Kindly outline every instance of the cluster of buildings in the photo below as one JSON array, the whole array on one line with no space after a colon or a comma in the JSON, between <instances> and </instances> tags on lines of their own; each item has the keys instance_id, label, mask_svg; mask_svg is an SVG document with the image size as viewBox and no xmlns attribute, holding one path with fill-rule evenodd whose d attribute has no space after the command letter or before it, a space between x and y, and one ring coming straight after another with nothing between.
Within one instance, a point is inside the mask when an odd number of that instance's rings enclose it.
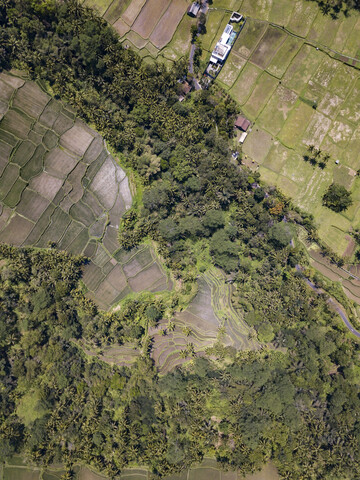
<instances>
[{"instance_id":1,"label":"cluster of buildings","mask_svg":"<svg viewBox=\"0 0 360 480\"><path fill-rule=\"evenodd\" d=\"M195 18L198 14L200 11L204 13L206 13L207 7L207 0L202 0L198 1L194 1L189 7L187 11L188 15Z\"/></svg>"},{"instance_id":2,"label":"cluster of buildings","mask_svg":"<svg viewBox=\"0 0 360 480\"><path fill-rule=\"evenodd\" d=\"M211 55L209 63L204 73L210 77L210 78L215 79L225 62L233 46L238 35L245 24L245 20L243 16L237 12L233 12L228 23L225 28ZM240 24L240 28L235 31L231 23L235 23Z\"/></svg>"}]
</instances>

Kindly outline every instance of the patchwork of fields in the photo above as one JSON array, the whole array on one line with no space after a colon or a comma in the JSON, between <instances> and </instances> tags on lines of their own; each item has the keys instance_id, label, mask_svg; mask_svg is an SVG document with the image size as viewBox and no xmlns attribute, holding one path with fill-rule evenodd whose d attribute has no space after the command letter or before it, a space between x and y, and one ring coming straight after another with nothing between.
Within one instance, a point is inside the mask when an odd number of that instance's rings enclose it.
<instances>
[{"instance_id":1,"label":"patchwork of fields","mask_svg":"<svg viewBox=\"0 0 360 480\"><path fill-rule=\"evenodd\" d=\"M278 480L279 476L275 467L270 463L265 466L261 472L243 477L235 471L226 472L218 468L216 460L209 458L205 458L200 465L194 465L190 470L185 470L179 474L175 474L170 477L166 477L165 480ZM65 470L50 468L43 472L38 468L24 468L20 457L14 457L14 465L8 465L4 468L3 477L4 480L60 480ZM120 476L116 477L116 480L148 480L152 477L148 470L141 468L132 468L130 469L124 469ZM82 467L74 466L74 480L108 480L108 478L93 471L86 467Z\"/></svg>"},{"instance_id":2,"label":"patchwork of fields","mask_svg":"<svg viewBox=\"0 0 360 480\"><path fill-rule=\"evenodd\" d=\"M190 355L184 358L181 357L180 352L186 349L188 345L192 345L194 353L201 356L205 354L207 348L212 347L219 339L222 345L231 346L239 350L253 350L259 348L258 342L249 338L250 328L233 308L231 302L232 286L225 283L225 277L219 269L212 267L201 276L198 281L199 290L194 299L184 311L176 314L173 320L175 327L173 331L168 331L165 320L161 321L157 327L150 329L149 334L153 336L152 356L161 373L166 373L189 359ZM188 334L184 336L184 329L190 329ZM166 335L161 335L162 330L166 330Z\"/></svg>"},{"instance_id":3,"label":"patchwork of fields","mask_svg":"<svg viewBox=\"0 0 360 480\"><path fill-rule=\"evenodd\" d=\"M218 10L210 10L207 23L207 32L203 40L203 61L207 60L214 45L229 17L229 13L223 8L236 9L247 17L247 21L232 50L228 59L217 80L241 106L242 110L253 123L253 128L243 146L246 164L254 169L259 169L263 180L270 184L277 185L284 194L293 198L295 204L314 215L318 225L320 237L338 254L349 256L353 253L354 243L347 234L350 228L360 228L360 181L356 171L360 169L360 71L351 64L360 66L360 62L352 61L349 57L360 58L360 16L355 14L334 20L321 14L315 3L299 0L292 2L285 0L214 0L213 5ZM353 205L340 215L322 206L322 196L327 188L333 181L343 185L352 192ZM326 168L322 170L304 161L303 157L309 145L314 145L331 156ZM324 46L340 53L337 55Z\"/></svg>"},{"instance_id":4,"label":"patchwork of fields","mask_svg":"<svg viewBox=\"0 0 360 480\"><path fill-rule=\"evenodd\" d=\"M189 0L84 0L85 4L92 7L112 25L120 36L123 44L139 52L142 57L149 61L157 57L164 62L168 63L185 55L189 51L191 36L190 31L191 25L196 22L186 15Z\"/></svg>"},{"instance_id":5,"label":"patchwork of fields","mask_svg":"<svg viewBox=\"0 0 360 480\"><path fill-rule=\"evenodd\" d=\"M19 246L31 245L42 248L54 243L57 248L66 250L74 254L84 254L92 260L85 266L83 279L91 297L103 308L107 309L130 293L146 290L159 291L173 288L171 283L151 248L145 245L128 252L120 248L117 237L119 222L123 214L131 205L132 199L127 176L105 148L101 136L77 119L70 107L51 98L34 83L7 73L0 73L0 241Z\"/></svg>"},{"instance_id":6,"label":"patchwork of fields","mask_svg":"<svg viewBox=\"0 0 360 480\"><path fill-rule=\"evenodd\" d=\"M117 237L121 217L131 204L132 199L127 176L107 150L100 135L76 118L70 107L53 99L36 84L13 74L2 72L0 78L0 240L18 246L30 245L46 249L50 244L74 254L85 254L91 261L84 267L83 280L89 294L102 309L108 309L133 292L171 290L173 286L151 246L143 244L129 251L120 248ZM180 350L190 343L194 346L194 354L202 354L219 339L219 328L223 330L221 341L238 349L252 349L257 347L257 343L248 339L250 329L231 306L231 286L226 284L224 276L218 269L207 270L199 281L199 292L186 310L176 315L173 321L176 329L164 336L159 333L164 327L164 322L148 333L154 337L153 358L161 371L165 372L189 359L180 357ZM139 345L109 345L98 352L85 345L80 345L89 356L97 356L107 363L130 366L140 354ZM183 333L185 327L192 329L188 336Z\"/></svg>"}]
</instances>

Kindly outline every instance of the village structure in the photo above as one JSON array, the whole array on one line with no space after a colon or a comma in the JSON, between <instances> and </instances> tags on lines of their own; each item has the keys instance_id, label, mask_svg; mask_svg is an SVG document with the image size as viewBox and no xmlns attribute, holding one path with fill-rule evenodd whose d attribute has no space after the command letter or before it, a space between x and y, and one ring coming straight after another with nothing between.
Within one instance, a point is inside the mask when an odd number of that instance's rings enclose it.
<instances>
[{"instance_id":1,"label":"village structure","mask_svg":"<svg viewBox=\"0 0 360 480\"><path fill-rule=\"evenodd\" d=\"M215 79L219 73L227 58L233 46L238 35L241 31L246 21L246 20L241 14L237 12L233 12L228 23L225 28L211 55L209 63L205 71L205 75L209 76L211 79ZM236 31L230 23L237 23L239 27Z\"/></svg>"}]
</instances>

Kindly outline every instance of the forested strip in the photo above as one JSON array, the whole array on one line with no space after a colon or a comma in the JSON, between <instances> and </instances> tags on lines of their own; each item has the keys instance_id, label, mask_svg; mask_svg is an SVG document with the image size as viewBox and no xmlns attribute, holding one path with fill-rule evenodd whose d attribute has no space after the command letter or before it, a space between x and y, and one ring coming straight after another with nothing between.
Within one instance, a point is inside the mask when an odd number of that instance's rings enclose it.
<instances>
[{"instance_id":1,"label":"forested strip","mask_svg":"<svg viewBox=\"0 0 360 480\"><path fill-rule=\"evenodd\" d=\"M259 177L231 163L227 140L233 130L234 102L217 90L196 93L183 103L178 103L178 81L184 74L184 65L176 65L173 72L158 64L146 66L136 54L122 48L110 26L76 2L5 0L0 5L1 68L17 67L29 71L32 77L47 81L56 95L71 102L82 117L97 128L115 149L123 152L123 161L137 173L145 188L141 205L126 215L119 238L128 249L148 235L158 241L162 253L176 274L194 277L197 273L197 245L208 251L212 262L231 273L238 291L234 301L263 342L272 341L277 350L265 348L262 352L238 353L219 344L209 354L217 360L196 359L193 365L159 379L148 354L149 344L144 345L143 355L132 369L110 367L85 358L73 341L110 336L110 342L141 338L148 322L145 306L130 302L118 315L105 319L83 298L78 287L80 261L59 253L2 248L1 289L1 404L0 451L4 458L17 451L39 465L62 461L70 468L77 461L89 463L113 476L131 462L146 464L156 475L166 475L199 460L205 455L214 455L225 468L238 468L245 474L273 458L285 479L351 479L359 477L360 404L359 399L359 345L348 338L341 322L329 311L324 297L311 294L293 267L306 261L300 249L290 246L294 221L312 228L309 219L295 211L275 189L258 186ZM163 306L155 305L160 316Z\"/></svg>"}]
</instances>

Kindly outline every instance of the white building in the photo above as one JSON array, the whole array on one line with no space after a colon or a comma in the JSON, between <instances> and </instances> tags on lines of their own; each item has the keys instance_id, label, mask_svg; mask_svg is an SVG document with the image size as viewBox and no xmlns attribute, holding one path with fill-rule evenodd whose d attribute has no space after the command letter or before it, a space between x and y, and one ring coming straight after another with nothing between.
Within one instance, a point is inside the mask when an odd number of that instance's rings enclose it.
<instances>
[{"instance_id":1,"label":"white building","mask_svg":"<svg viewBox=\"0 0 360 480\"><path fill-rule=\"evenodd\" d=\"M232 47L236 34L233 29L232 25L227 24L223 33L219 41L216 45L211 55L210 62L215 64L219 62L219 63L223 63L228 55Z\"/></svg>"}]
</instances>

